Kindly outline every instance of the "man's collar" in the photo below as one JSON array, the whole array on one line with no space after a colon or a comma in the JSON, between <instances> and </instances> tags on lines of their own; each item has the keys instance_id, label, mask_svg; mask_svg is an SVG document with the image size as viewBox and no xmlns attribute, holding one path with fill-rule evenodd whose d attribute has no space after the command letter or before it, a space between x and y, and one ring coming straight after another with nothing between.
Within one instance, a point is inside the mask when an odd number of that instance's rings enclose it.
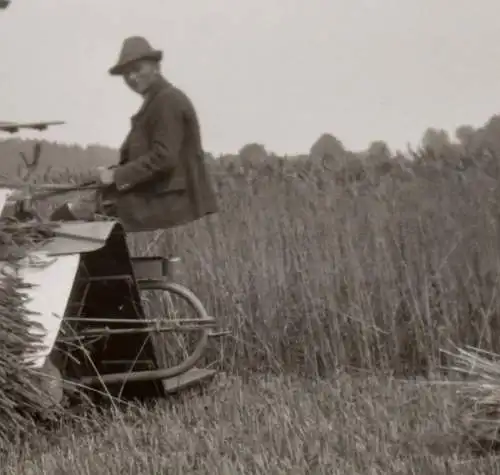
<instances>
[{"instance_id":1,"label":"man's collar","mask_svg":"<svg viewBox=\"0 0 500 475\"><path fill-rule=\"evenodd\" d=\"M157 80L151 85L146 95L145 95L143 103L139 110L132 118L134 121L139 115L143 113L156 95L163 90L167 88L171 87L171 85L163 76L159 76Z\"/></svg>"},{"instance_id":2,"label":"man's collar","mask_svg":"<svg viewBox=\"0 0 500 475\"><path fill-rule=\"evenodd\" d=\"M148 101L164 88L170 86L170 84L164 77L160 75L152 84L147 92L145 96L144 102Z\"/></svg>"}]
</instances>

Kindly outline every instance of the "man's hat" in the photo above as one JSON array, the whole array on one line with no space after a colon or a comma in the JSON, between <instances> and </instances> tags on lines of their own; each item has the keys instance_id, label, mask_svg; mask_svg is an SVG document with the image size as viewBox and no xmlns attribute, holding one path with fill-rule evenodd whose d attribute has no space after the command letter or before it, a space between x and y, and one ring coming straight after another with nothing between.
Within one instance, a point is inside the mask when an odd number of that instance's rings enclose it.
<instances>
[{"instance_id":1,"label":"man's hat","mask_svg":"<svg viewBox=\"0 0 500 475\"><path fill-rule=\"evenodd\" d=\"M117 63L108 71L112 75L122 75L123 67L134 61L141 59L151 59L159 62L163 56L163 51L153 49L149 43L145 38L138 36L133 36L124 40Z\"/></svg>"}]
</instances>

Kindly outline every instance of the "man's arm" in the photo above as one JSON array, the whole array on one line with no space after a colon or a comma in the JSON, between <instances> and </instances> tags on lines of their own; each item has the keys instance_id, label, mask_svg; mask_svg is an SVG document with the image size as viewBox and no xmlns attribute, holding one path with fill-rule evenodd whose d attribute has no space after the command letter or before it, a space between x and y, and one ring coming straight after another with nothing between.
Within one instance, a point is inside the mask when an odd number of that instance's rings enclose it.
<instances>
[{"instance_id":1,"label":"man's arm","mask_svg":"<svg viewBox=\"0 0 500 475\"><path fill-rule=\"evenodd\" d=\"M179 103L164 96L157 99L157 103L153 105L154 109L150 118L152 145L151 150L146 154L123 165L117 166L114 172L114 181L118 191L125 191L151 179L159 172L168 170L175 167L178 163L183 134L182 108Z\"/></svg>"}]
</instances>

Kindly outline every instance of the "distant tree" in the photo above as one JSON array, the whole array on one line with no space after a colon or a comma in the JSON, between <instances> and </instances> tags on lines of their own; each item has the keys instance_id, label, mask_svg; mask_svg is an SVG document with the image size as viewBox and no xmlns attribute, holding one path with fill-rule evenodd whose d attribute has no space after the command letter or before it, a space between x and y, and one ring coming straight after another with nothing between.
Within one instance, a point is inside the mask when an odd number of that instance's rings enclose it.
<instances>
[{"instance_id":1,"label":"distant tree","mask_svg":"<svg viewBox=\"0 0 500 475\"><path fill-rule=\"evenodd\" d=\"M462 147L458 144L451 141L448 132L442 129L438 129L430 127L423 134L421 142L421 148L416 159L417 161L434 162L437 166L450 165L455 166L456 162L459 158Z\"/></svg>"},{"instance_id":2,"label":"distant tree","mask_svg":"<svg viewBox=\"0 0 500 475\"><path fill-rule=\"evenodd\" d=\"M310 150L309 156L311 160L319 163L328 168L338 169L344 166L347 160L347 153L341 141L332 135L325 133L319 137L319 138L312 146Z\"/></svg>"},{"instance_id":3,"label":"distant tree","mask_svg":"<svg viewBox=\"0 0 500 475\"><path fill-rule=\"evenodd\" d=\"M389 147L385 141L378 140L370 143L368 148L366 154L367 159L371 162L375 161L380 162L386 161L390 159L392 155Z\"/></svg>"},{"instance_id":4,"label":"distant tree","mask_svg":"<svg viewBox=\"0 0 500 475\"><path fill-rule=\"evenodd\" d=\"M257 143L251 143L245 145L239 150L238 154L244 162L255 162L264 160L269 156L264 145Z\"/></svg>"},{"instance_id":5,"label":"distant tree","mask_svg":"<svg viewBox=\"0 0 500 475\"><path fill-rule=\"evenodd\" d=\"M430 127L425 130L423 135L421 143L425 149L429 149L438 154L446 150L451 144L450 138L448 132L442 129L437 129Z\"/></svg>"},{"instance_id":6,"label":"distant tree","mask_svg":"<svg viewBox=\"0 0 500 475\"><path fill-rule=\"evenodd\" d=\"M472 148L475 150L482 148L487 148L497 156L500 156L500 115L493 115L485 124L484 126L477 130L473 137Z\"/></svg>"},{"instance_id":7,"label":"distant tree","mask_svg":"<svg viewBox=\"0 0 500 475\"><path fill-rule=\"evenodd\" d=\"M345 150L343 145L341 141L332 135L326 133L322 134L312 146L310 150L310 154L311 158L318 158L322 159L328 156L336 157L344 154Z\"/></svg>"},{"instance_id":8,"label":"distant tree","mask_svg":"<svg viewBox=\"0 0 500 475\"><path fill-rule=\"evenodd\" d=\"M463 125L456 128L455 136L460 144L464 149L468 149L473 143L476 132L475 128L469 125Z\"/></svg>"}]
</instances>

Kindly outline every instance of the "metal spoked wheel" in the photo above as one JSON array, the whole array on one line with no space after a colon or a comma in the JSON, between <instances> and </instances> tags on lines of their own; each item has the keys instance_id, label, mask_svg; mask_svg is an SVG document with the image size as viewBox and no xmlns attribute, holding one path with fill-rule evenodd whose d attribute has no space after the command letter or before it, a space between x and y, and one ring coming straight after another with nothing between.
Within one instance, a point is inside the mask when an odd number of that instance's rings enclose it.
<instances>
[{"instance_id":1,"label":"metal spoked wheel","mask_svg":"<svg viewBox=\"0 0 500 475\"><path fill-rule=\"evenodd\" d=\"M209 316L204 306L195 294L187 288L179 284L162 280L144 280L138 282L138 287L141 293L142 304L147 318L155 318L162 322L173 320L180 322L183 329L152 336L160 366L170 369L172 376L180 374L190 369L199 361L208 345L210 330L208 326L204 327L203 323L213 322L213 318Z\"/></svg>"}]
</instances>

